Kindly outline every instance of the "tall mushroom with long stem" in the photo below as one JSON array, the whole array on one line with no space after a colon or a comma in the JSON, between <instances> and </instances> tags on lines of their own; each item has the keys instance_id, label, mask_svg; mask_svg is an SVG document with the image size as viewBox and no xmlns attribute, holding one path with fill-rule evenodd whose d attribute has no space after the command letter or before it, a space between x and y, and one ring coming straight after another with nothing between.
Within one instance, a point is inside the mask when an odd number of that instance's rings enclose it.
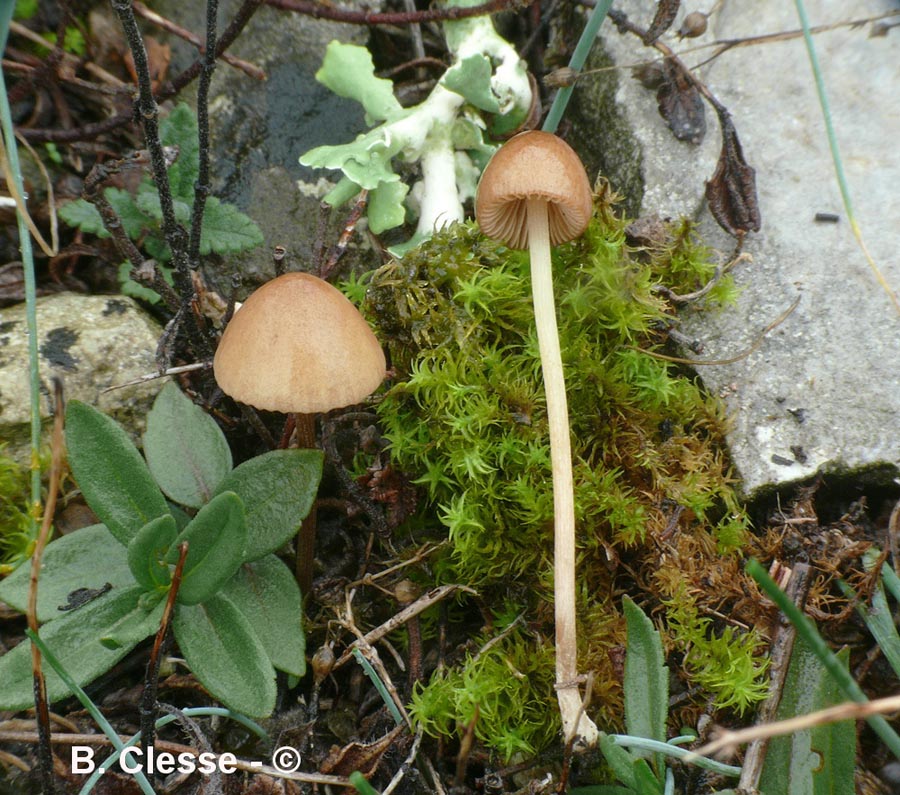
<instances>
[{"instance_id":1,"label":"tall mushroom with long stem","mask_svg":"<svg viewBox=\"0 0 900 795\"><path fill-rule=\"evenodd\" d=\"M534 310L546 399L550 442L554 505L554 590L556 657L556 685L565 740L580 736L582 744L595 745L599 734L595 725L584 713L577 672L574 487L567 402L552 283L551 246L572 240L584 233L592 213L592 191L583 165L574 150L553 134L531 130L514 137L495 153L481 177L476 198L476 217L484 234L515 249L529 249Z\"/></svg>"},{"instance_id":2,"label":"tall mushroom with long stem","mask_svg":"<svg viewBox=\"0 0 900 795\"><path fill-rule=\"evenodd\" d=\"M361 402L381 384L387 370L384 354L372 330L357 309L339 290L323 280L308 273L291 272L269 281L250 295L233 317L223 333L214 358L214 375L222 390L236 400L261 409L294 414L299 447L316 447L315 418L317 414ZM300 528L297 540L297 579L304 596L311 587L315 531L314 507Z\"/></svg>"}]
</instances>

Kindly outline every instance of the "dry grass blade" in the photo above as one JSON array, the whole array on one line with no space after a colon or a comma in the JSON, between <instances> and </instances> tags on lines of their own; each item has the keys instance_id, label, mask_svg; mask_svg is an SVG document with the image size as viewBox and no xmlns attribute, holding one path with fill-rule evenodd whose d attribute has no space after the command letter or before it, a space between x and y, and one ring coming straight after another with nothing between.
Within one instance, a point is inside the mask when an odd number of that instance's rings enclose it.
<instances>
[{"instance_id":1,"label":"dry grass blade","mask_svg":"<svg viewBox=\"0 0 900 795\"><path fill-rule=\"evenodd\" d=\"M784 735L821 725L848 720L860 720L875 715L886 714L900 710L900 694L863 703L849 702L808 714L772 723L763 724L736 731L722 729L718 729L716 739L696 749L694 753L698 756L720 756L730 754L743 744L754 740ZM685 759L689 763L693 756Z\"/></svg>"},{"instance_id":2,"label":"dry grass blade","mask_svg":"<svg viewBox=\"0 0 900 795\"><path fill-rule=\"evenodd\" d=\"M37 602L39 575L43 553L49 538L54 515L61 473L64 446L63 427L65 413L62 382L58 379L54 379L55 410L52 443L52 454L49 489L41 524L32 558L27 607L27 624L34 633L38 633ZM38 755L40 760L43 791L47 794L55 792L52 751L50 741L50 720L45 681L42 671L42 660L41 653L36 644L32 643L31 650L38 735Z\"/></svg>"}]
</instances>

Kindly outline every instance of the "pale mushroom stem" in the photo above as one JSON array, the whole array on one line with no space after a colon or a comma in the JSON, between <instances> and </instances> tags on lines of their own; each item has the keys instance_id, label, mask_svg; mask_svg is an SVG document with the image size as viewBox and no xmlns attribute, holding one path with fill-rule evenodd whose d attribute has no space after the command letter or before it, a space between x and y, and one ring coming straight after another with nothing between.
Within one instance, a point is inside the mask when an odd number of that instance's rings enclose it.
<instances>
[{"instance_id":1,"label":"pale mushroom stem","mask_svg":"<svg viewBox=\"0 0 900 795\"><path fill-rule=\"evenodd\" d=\"M598 731L595 725L584 713L577 677L577 646L575 564L575 518L572 461L566 392L554 301L547 201L540 199L527 199L527 218L533 302L545 392L549 429L554 505L554 588L556 667L556 685L564 735L567 742L577 733L588 746L597 742Z\"/></svg>"},{"instance_id":2,"label":"pale mushroom stem","mask_svg":"<svg viewBox=\"0 0 900 795\"><path fill-rule=\"evenodd\" d=\"M295 576L302 595L305 601L311 591L317 524L317 508L314 500L310 510L302 522L296 540ZM307 413L295 413L295 424L298 449L317 449L315 426L316 414Z\"/></svg>"}]
</instances>

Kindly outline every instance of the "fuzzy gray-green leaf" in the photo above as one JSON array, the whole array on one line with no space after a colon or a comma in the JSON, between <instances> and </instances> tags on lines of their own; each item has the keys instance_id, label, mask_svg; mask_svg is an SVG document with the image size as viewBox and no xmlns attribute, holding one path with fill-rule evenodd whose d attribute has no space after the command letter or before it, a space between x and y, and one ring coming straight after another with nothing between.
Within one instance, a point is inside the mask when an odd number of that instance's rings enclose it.
<instances>
[{"instance_id":1,"label":"fuzzy gray-green leaf","mask_svg":"<svg viewBox=\"0 0 900 795\"><path fill-rule=\"evenodd\" d=\"M849 720L800 730L770 740L758 789L768 795L828 795L853 792L856 754L856 731L854 722ZM844 700L841 691L802 636L797 637L777 714L779 720L804 715L836 704ZM840 654L842 662L846 667L847 654Z\"/></svg>"},{"instance_id":2,"label":"fuzzy gray-green leaf","mask_svg":"<svg viewBox=\"0 0 900 795\"><path fill-rule=\"evenodd\" d=\"M226 491L215 497L201 509L170 546L166 559L166 563L175 564L179 558L179 547L182 542L187 542L189 546L177 599L182 604L190 605L205 601L219 591L222 587L235 573L242 560L247 539L247 532L243 502L234 492Z\"/></svg>"},{"instance_id":3,"label":"fuzzy gray-green leaf","mask_svg":"<svg viewBox=\"0 0 900 795\"><path fill-rule=\"evenodd\" d=\"M232 468L232 456L226 439L215 420L183 394L175 383L170 382L160 391L147 418L147 427L143 437L144 451L150 471L163 492L174 502L197 509L210 500L216 489Z\"/></svg>"},{"instance_id":4,"label":"fuzzy gray-green leaf","mask_svg":"<svg viewBox=\"0 0 900 795\"><path fill-rule=\"evenodd\" d=\"M256 560L278 549L295 534L303 518L308 514L316 495L322 472L323 453L313 450L275 450L251 459L236 467L219 486L218 492L233 491L243 500L247 525L247 544L243 561Z\"/></svg>"},{"instance_id":5,"label":"fuzzy gray-green leaf","mask_svg":"<svg viewBox=\"0 0 900 795\"><path fill-rule=\"evenodd\" d=\"M221 591L249 621L264 647L275 668L299 677L305 674L305 635L303 629L303 610L301 594L293 574L283 562L273 555L269 555L255 562L244 564Z\"/></svg>"},{"instance_id":6,"label":"fuzzy gray-green leaf","mask_svg":"<svg viewBox=\"0 0 900 795\"><path fill-rule=\"evenodd\" d=\"M169 585L171 578L169 567L164 563L165 555L178 534L175 518L171 514L152 520L139 531L129 544L127 550L128 565L135 580L147 590L163 589Z\"/></svg>"},{"instance_id":7,"label":"fuzzy gray-green leaf","mask_svg":"<svg viewBox=\"0 0 900 795\"><path fill-rule=\"evenodd\" d=\"M69 603L69 595L83 588L95 592L109 585L115 590L135 584L128 566L125 547L118 543L103 524L96 524L74 531L51 542L44 551L38 589L37 618L42 623L65 616L68 612L57 609ZM27 560L0 583L0 599L21 612L26 612L31 565Z\"/></svg>"},{"instance_id":8,"label":"fuzzy gray-green leaf","mask_svg":"<svg viewBox=\"0 0 900 795\"><path fill-rule=\"evenodd\" d=\"M266 717L274 710L276 693L274 668L251 624L230 600L219 594L200 605L177 605L174 619L174 633L180 649L195 676L212 695L234 710L252 717Z\"/></svg>"},{"instance_id":9,"label":"fuzzy gray-green leaf","mask_svg":"<svg viewBox=\"0 0 900 795\"><path fill-rule=\"evenodd\" d=\"M39 636L55 654L71 677L80 685L85 685L109 669L124 656L140 639L113 649L103 646L100 640L115 624L135 609L143 592L141 587L136 585L129 588L117 588L77 609L41 627ZM30 641L26 640L0 657L0 710L19 710L34 706L34 700ZM69 694L69 690L56 673L45 666L44 670L49 702L57 701Z\"/></svg>"},{"instance_id":10,"label":"fuzzy gray-green leaf","mask_svg":"<svg viewBox=\"0 0 900 795\"><path fill-rule=\"evenodd\" d=\"M668 705L668 670L664 663L664 652L659 635L652 622L634 602L626 596L623 601L627 627L627 642L624 678L625 717L627 730L630 735L665 742ZM657 754L655 765L657 774L661 774L664 762ZM651 753L634 751L638 754L649 757Z\"/></svg>"},{"instance_id":11,"label":"fuzzy gray-green leaf","mask_svg":"<svg viewBox=\"0 0 900 795\"><path fill-rule=\"evenodd\" d=\"M78 400L70 400L66 412L66 439L69 463L75 479L89 506L119 542L126 545L143 526L153 519L168 513L168 508L164 497L153 479L145 462L124 430L113 420L92 407Z\"/></svg>"}]
</instances>

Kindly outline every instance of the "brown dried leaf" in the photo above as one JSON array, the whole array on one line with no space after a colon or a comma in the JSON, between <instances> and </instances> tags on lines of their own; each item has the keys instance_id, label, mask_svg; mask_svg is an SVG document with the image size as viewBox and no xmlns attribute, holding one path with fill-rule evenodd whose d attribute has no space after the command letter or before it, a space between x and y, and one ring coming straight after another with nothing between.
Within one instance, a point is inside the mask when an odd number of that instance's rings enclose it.
<instances>
[{"instance_id":1,"label":"brown dried leaf","mask_svg":"<svg viewBox=\"0 0 900 795\"><path fill-rule=\"evenodd\" d=\"M664 33L670 28L678 12L680 5L680 0L659 0L654 18L643 38L644 45L651 45Z\"/></svg>"},{"instance_id":2,"label":"brown dried leaf","mask_svg":"<svg viewBox=\"0 0 900 795\"><path fill-rule=\"evenodd\" d=\"M723 143L716 169L712 177L706 184L706 195L712 215L723 229L736 236L760 230L761 220L755 182L755 170L746 163L740 142L730 116L724 108L717 108L722 132Z\"/></svg>"},{"instance_id":3,"label":"brown dried leaf","mask_svg":"<svg viewBox=\"0 0 900 795\"><path fill-rule=\"evenodd\" d=\"M166 77L171 59L171 47L167 44L163 44L155 38L149 36L144 39L151 80L151 86L154 92L160 88ZM133 81L138 82L133 58L129 50L125 58L126 66Z\"/></svg>"},{"instance_id":4,"label":"brown dried leaf","mask_svg":"<svg viewBox=\"0 0 900 795\"><path fill-rule=\"evenodd\" d=\"M359 771L367 778L374 774L384 753L389 749L400 734L405 730L405 726L397 726L388 734L369 744L354 742L350 743L343 748L335 748L320 765L320 773L348 776L355 771Z\"/></svg>"},{"instance_id":5,"label":"brown dried leaf","mask_svg":"<svg viewBox=\"0 0 900 795\"><path fill-rule=\"evenodd\" d=\"M664 63L663 79L657 91L659 113L664 118L675 137L679 140L688 141L696 145L702 142L706 130L705 111L700 93L685 73L680 65L667 59Z\"/></svg>"}]
</instances>

